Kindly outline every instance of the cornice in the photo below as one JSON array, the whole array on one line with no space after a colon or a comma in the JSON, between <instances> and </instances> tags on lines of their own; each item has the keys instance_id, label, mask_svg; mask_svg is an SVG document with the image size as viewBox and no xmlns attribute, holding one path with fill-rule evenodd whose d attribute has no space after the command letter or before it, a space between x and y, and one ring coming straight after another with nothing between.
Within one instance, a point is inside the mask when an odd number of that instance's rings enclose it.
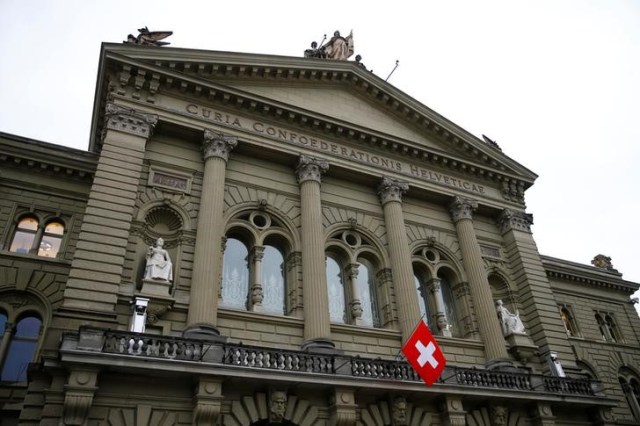
<instances>
[{"instance_id":1,"label":"cornice","mask_svg":"<svg viewBox=\"0 0 640 426\"><path fill-rule=\"evenodd\" d=\"M609 289L611 289L631 294L640 288L640 284L628 281L622 279L622 274L615 272L606 271L595 267L563 260L547 256L540 256L546 273L548 277Z\"/></svg>"},{"instance_id":2,"label":"cornice","mask_svg":"<svg viewBox=\"0 0 640 426\"><path fill-rule=\"evenodd\" d=\"M537 176L487 143L475 137L377 77L350 62L325 61L303 58L198 51L183 49L162 49L164 56L160 59L157 49L142 49L130 46L104 45L99 81L112 86L100 88L103 98L109 91L124 94L126 88L133 91L132 97L153 104L157 93L172 91L201 98L216 104L279 121L285 121L301 127L361 143L410 158L415 162L424 162L465 175L496 182L502 188L504 199L521 203L524 191L531 186ZM231 78L234 82L249 81L325 83L342 84L366 97L374 103L434 138L447 147L446 151L399 138L310 111L227 86L223 83ZM118 75L114 81L106 82L107 70ZM100 122L94 115L94 136ZM96 103L105 101L97 98Z\"/></svg>"},{"instance_id":3,"label":"cornice","mask_svg":"<svg viewBox=\"0 0 640 426\"><path fill-rule=\"evenodd\" d=\"M26 168L40 172L48 172L67 177L91 180L97 165L98 155L94 153L44 142L0 132L0 163L10 164L15 167Z\"/></svg>"}]
</instances>

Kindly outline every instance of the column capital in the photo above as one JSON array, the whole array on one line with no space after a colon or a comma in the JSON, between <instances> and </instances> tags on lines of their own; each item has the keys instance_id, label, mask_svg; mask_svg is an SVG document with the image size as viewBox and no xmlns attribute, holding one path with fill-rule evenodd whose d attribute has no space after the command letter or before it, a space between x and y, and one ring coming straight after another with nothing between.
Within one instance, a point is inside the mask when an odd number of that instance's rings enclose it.
<instances>
[{"instance_id":1,"label":"column capital","mask_svg":"<svg viewBox=\"0 0 640 426\"><path fill-rule=\"evenodd\" d=\"M392 201L402 202L402 195L409 190L409 185L405 182L401 181L385 176L378 187L378 193L382 205Z\"/></svg>"},{"instance_id":2,"label":"column capital","mask_svg":"<svg viewBox=\"0 0 640 426\"><path fill-rule=\"evenodd\" d=\"M502 233L516 230L530 233L533 222L533 216L534 215L522 212L516 212L509 209L504 209L499 217L497 222Z\"/></svg>"},{"instance_id":3,"label":"column capital","mask_svg":"<svg viewBox=\"0 0 640 426\"><path fill-rule=\"evenodd\" d=\"M301 155L295 172L299 184L309 180L312 180L320 183L322 174L326 172L329 167L329 163L325 160L315 158L303 155Z\"/></svg>"},{"instance_id":4,"label":"column capital","mask_svg":"<svg viewBox=\"0 0 640 426\"><path fill-rule=\"evenodd\" d=\"M470 199L464 198L459 196L455 196L449 207L450 212L452 216L454 223L460 220L465 219L473 219L473 213L478 207L477 201Z\"/></svg>"},{"instance_id":5,"label":"column capital","mask_svg":"<svg viewBox=\"0 0 640 426\"><path fill-rule=\"evenodd\" d=\"M213 157L217 157L222 159L226 162L228 159L229 154L237 145L237 137L224 135L220 133L206 129L204 130L203 153L203 157L205 161Z\"/></svg>"},{"instance_id":6,"label":"column capital","mask_svg":"<svg viewBox=\"0 0 640 426\"><path fill-rule=\"evenodd\" d=\"M141 113L131 108L128 108L109 102L106 106L104 130L114 130L149 139L158 120L158 116L154 114Z\"/></svg>"}]
</instances>

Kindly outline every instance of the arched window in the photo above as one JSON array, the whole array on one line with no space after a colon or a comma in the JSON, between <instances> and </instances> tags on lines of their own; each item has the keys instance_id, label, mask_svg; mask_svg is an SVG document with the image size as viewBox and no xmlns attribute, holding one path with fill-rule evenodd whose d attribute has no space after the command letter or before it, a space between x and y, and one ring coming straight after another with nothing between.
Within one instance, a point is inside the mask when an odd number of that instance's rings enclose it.
<instances>
[{"instance_id":1,"label":"arched window","mask_svg":"<svg viewBox=\"0 0 640 426\"><path fill-rule=\"evenodd\" d=\"M453 291L453 286L458 283L457 275L453 271L452 263L444 253L434 247L423 247L414 252L413 257L414 279L420 308L425 317L425 321L433 333L447 337L461 337L464 333L459 320L458 303Z\"/></svg>"},{"instance_id":2,"label":"arched window","mask_svg":"<svg viewBox=\"0 0 640 426\"><path fill-rule=\"evenodd\" d=\"M562 319L567 335L571 337L575 337L579 335L576 321L570 306L565 304L559 305L561 319Z\"/></svg>"},{"instance_id":3,"label":"arched window","mask_svg":"<svg viewBox=\"0 0 640 426\"><path fill-rule=\"evenodd\" d=\"M619 381L632 414L636 421L640 422L640 379L631 370L624 368L619 371Z\"/></svg>"},{"instance_id":4,"label":"arched window","mask_svg":"<svg viewBox=\"0 0 640 426\"><path fill-rule=\"evenodd\" d=\"M432 332L432 333L436 333L436 329L433 328L433 317L431 311L430 305L430 301L428 295L427 283L423 278L423 274L418 274L414 273L414 281L416 286L416 290L418 295L418 299L420 310L423 320L428 326Z\"/></svg>"},{"instance_id":5,"label":"arched window","mask_svg":"<svg viewBox=\"0 0 640 426\"><path fill-rule=\"evenodd\" d=\"M352 230L335 232L329 239L330 247L326 253L326 268L327 286L329 301L330 321L370 327L381 327L379 304L377 290L377 278L379 270L379 263L376 251L371 243L364 235Z\"/></svg>"},{"instance_id":6,"label":"arched window","mask_svg":"<svg viewBox=\"0 0 640 426\"><path fill-rule=\"evenodd\" d=\"M375 279L373 265L369 260L362 258L358 259L357 286L357 291L360 299L362 311L362 325L372 327L378 327L380 323L379 319L375 293Z\"/></svg>"},{"instance_id":7,"label":"arched window","mask_svg":"<svg viewBox=\"0 0 640 426\"><path fill-rule=\"evenodd\" d=\"M613 314L599 311L595 311L594 316L599 328L600 333L603 339L604 340L610 342L621 342L621 337L618 330Z\"/></svg>"},{"instance_id":8,"label":"arched window","mask_svg":"<svg viewBox=\"0 0 640 426\"><path fill-rule=\"evenodd\" d=\"M264 250L262 270L262 281L264 297L262 301L264 312L282 315L285 313L285 284L284 257L280 250L274 246L270 245L265 245Z\"/></svg>"},{"instance_id":9,"label":"arched window","mask_svg":"<svg viewBox=\"0 0 640 426\"><path fill-rule=\"evenodd\" d=\"M327 255L326 260L326 269L328 292L330 320L332 322L345 323L346 319L345 289L343 277L343 267L340 261L332 255Z\"/></svg>"},{"instance_id":10,"label":"arched window","mask_svg":"<svg viewBox=\"0 0 640 426\"><path fill-rule=\"evenodd\" d=\"M22 382L27 380L27 367L33 360L42 324L42 319L36 314L30 313L24 315L18 319L14 328L10 330L5 330L2 340L3 344L7 338L8 340L6 353L2 354L2 363L1 382ZM3 313L0 317L0 321L3 321L2 327L4 330L7 319L7 315Z\"/></svg>"},{"instance_id":11,"label":"arched window","mask_svg":"<svg viewBox=\"0 0 640 426\"><path fill-rule=\"evenodd\" d=\"M244 212L232 220L232 227L227 233L223 259L220 306L224 308L240 309L277 315L288 314L286 303L287 291L286 253L290 253L290 245L283 231L283 226L264 211Z\"/></svg>"},{"instance_id":12,"label":"arched window","mask_svg":"<svg viewBox=\"0 0 640 426\"><path fill-rule=\"evenodd\" d=\"M24 254L33 253L45 257L56 257L60 250L65 228L63 222L58 219L50 220L41 226L38 218L34 215L30 215L24 217L19 220L10 245L9 251Z\"/></svg>"},{"instance_id":13,"label":"arched window","mask_svg":"<svg viewBox=\"0 0 640 426\"><path fill-rule=\"evenodd\" d=\"M222 285L221 292L222 298L220 306L237 309L247 309L249 285L248 250L246 245L240 240L236 238L227 238L225 248L223 259Z\"/></svg>"}]
</instances>

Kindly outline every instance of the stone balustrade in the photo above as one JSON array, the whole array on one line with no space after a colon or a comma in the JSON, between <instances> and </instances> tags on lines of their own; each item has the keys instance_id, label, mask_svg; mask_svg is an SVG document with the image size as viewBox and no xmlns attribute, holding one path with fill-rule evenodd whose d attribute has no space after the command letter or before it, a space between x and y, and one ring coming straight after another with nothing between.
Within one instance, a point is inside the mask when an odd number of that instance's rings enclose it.
<instances>
[{"instance_id":1,"label":"stone balustrade","mask_svg":"<svg viewBox=\"0 0 640 426\"><path fill-rule=\"evenodd\" d=\"M196 364L216 365L220 367L267 370L297 374L320 374L344 379L352 378L376 380L422 382L420 378L407 362L399 360L374 359L336 354L278 349L173 337L152 335L123 331L114 331L89 328L81 328L79 333L65 333L61 348L63 359L66 353L83 356L93 354L111 354L139 359L149 358L184 361ZM451 386L514 392L539 392L549 396L602 397L598 382L587 378L563 378L533 374L524 369L514 371L494 370L448 366L435 385Z\"/></svg>"}]
</instances>

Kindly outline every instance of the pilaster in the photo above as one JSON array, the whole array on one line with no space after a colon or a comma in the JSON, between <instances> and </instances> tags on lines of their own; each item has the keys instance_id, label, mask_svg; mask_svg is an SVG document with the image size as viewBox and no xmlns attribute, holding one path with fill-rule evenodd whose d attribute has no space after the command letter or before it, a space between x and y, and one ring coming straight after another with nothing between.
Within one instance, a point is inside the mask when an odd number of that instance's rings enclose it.
<instances>
[{"instance_id":1,"label":"pilaster","mask_svg":"<svg viewBox=\"0 0 640 426\"><path fill-rule=\"evenodd\" d=\"M335 394L330 396L330 411L331 413L330 426L351 426L355 424L356 420L356 410L357 406L355 403L355 394L352 389L340 388L335 388Z\"/></svg>"},{"instance_id":2,"label":"pilaster","mask_svg":"<svg viewBox=\"0 0 640 426\"><path fill-rule=\"evenodd\" d=\"M540 357L546 359L550 352L556 352L561 363L570 369L575 368L574 355L571 347L566 338L565 328L554 301L555 299L537 248L531 232L533 221L533 215L505 209L498 218L497 223L502 233L505 255L514 279L514 283L520 298L523 302L520 306L520 314L526 319L527 329L534 344L539 347Z\"/></svg>"},{"instance_id":3,"label":"pilaster","mask_svg":"<svg viewBox=\"0 0 640 426\"><path fill-rule=\"evenodd\" d=\"M420 310L416 294L411 257L402 208L402 196L409 188L408 184L385 176L378 188L378 194L383 207L385 226L387 231L390 259L392 270L400 329L402 333L403 342L408 340L420 317Z\"/></svg>"},{"instance_id":4,"label":"pilaster","mask_svg":"<svg viewBox=\"0 0 640 426\"><path fill-rule=\"evenodd\" d=\"M237 144L237 138L210 131L204 130L203 151L204 168L201 199L198 217L189 306L188 319L188 324L183 334L187 337L215 339L220 334L216 327L217 321L218 299L222 258L224 190L226 167L229 154Z\"/></svg>"},{"instance_id":5,"label":"pilaster","mask_svg":"<svg viewBox=\"0 0 640 426\"><path fill-rule=\"evenodd\" d=\"M331 339L327 283L326 277L324 245L325 241L322 220L320 188L322 174L328 170L329 166L326 161L301 155L296 170L296 175L300 188L302 240L302 266L304 325L304 349L317 350L333 349L334 345Z\"/></svg>"},{"instance_id":6,"label":"pilaster","mask_svg":"<svg viewBox=\"0 0 640 426\"><path fill-rule=\"evenodd\" d=\"M477 208L477 201L456 196L450 205L450 212L456 228L462 254L463 265L468 275L471 293L478 318L480 334L485 345L485 349L488 365L498 365L497 363L509 359L504 338L496 315L486 271L484 265L480 248L473 224L473 213Z\"/></svg>"},{"instance_id":7,"label":"pilaster","mask_svg":"<svg viewBox=\"0 0 640 426\"><path fill-rule=\"evenodd\" d=\"M117 299L117 294L123 271L125 256L141 171L143 166L146 142L151 135L158 118L154 115L141 113L109 102L106 107L104 128L102 136L102 148L88 200L74 258L64 292L63 310L74 310L91 311L99 317L112 319Z\"/></svg>"}]
</instances>

